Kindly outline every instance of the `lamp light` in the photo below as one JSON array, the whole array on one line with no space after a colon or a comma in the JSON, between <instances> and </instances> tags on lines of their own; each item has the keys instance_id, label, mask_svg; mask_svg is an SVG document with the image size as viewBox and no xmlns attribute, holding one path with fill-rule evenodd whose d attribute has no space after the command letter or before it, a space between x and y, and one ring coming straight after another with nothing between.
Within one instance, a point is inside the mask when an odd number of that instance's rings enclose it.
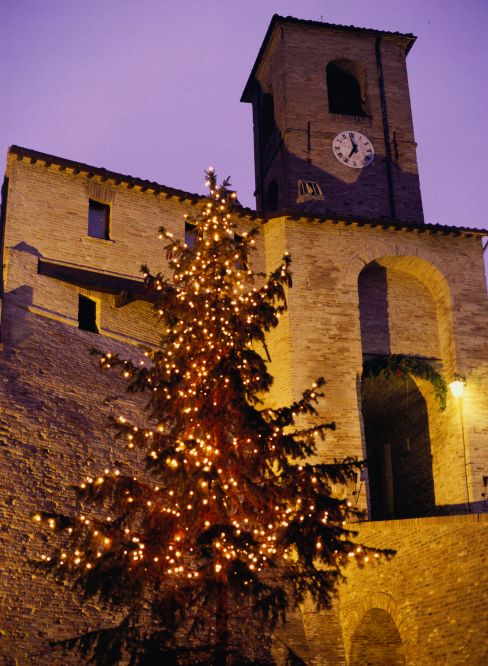
<instances>
[{"instance_id":1,"label":"lamp light","mask_svg":"<svg viewBox=\"0 0 488 666\"><path fill-rule=\"evenodd\" d=\"M455 398L461 398L463 394L464 388L466 383L464 379L457 376L456 379L449 384L449 387L452 393Z\"/></svg>"}]
</instances>

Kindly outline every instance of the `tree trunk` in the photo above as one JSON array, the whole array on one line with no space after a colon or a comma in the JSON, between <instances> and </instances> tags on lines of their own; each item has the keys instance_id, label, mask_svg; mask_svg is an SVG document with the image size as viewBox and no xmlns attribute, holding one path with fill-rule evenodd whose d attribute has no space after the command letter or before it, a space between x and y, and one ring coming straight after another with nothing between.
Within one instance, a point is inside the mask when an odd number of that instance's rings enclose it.
<instances>
[{"instance_id":1,"label":"tree trunk","mask_svg":"<svg viewBox=\"0 0 488 666\"><path fill-rule=\"evenodd\" d=\"M217 594L216 623L216 641L217 643L215 657L215 666L227 666L227 658L229 634L228 622L229 618L228 603L228 587L226 583L222 582L219 586Z\"/></svg>"}]
</instances>

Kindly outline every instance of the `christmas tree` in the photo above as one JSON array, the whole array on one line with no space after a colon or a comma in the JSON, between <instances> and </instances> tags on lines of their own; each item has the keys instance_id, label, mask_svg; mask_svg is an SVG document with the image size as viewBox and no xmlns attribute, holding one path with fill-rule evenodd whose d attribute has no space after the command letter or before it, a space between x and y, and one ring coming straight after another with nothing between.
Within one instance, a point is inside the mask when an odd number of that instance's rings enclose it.
<instances>
[{"instance_id":1,"label":"christmas tree","mask_svg":"<svg viewBox=\"0 0 488 666\"><path fill-rule=\"evenodd\" d=\"M287 254L268 277L253 273L250 260L258 227L238 236L232 214L237 199L227 180L219 187L213 170L207 171L209 192L197 217L186 220L190 234L186 245L161 227L172 275L170 280L143 267L145 283L154 302L161 339L158 347L145 350L141 363L107 353L100 356L101 369L122 373L130 390L149 393L147 408L135 419L123 414L112 417L121 446L140 451L141 468L127 473L107 469L97 477L87 477L78 489L82 510L78 516L35 515L60 534L56 550L44 558L43 565L81 591L116 610L117 622L66 642L65 647L76 647L97 664L218 664L272 663L269 639L276 626L286 620L287 611L310 597L319 609L329 605L345 564L354 558L361 563L380 557L378 553L355 543L345 521L357 518L357 512L331 490L354 477L360 465L356 460L312 464L318 441L333 424L319 422L316 409L324 381L319 378L294 404L279 408L266 407L266 395L273 383L267 367L266 333L277 326L286 306L286 291L291 285L290 258Z\"/></svg>"}]
</instances>

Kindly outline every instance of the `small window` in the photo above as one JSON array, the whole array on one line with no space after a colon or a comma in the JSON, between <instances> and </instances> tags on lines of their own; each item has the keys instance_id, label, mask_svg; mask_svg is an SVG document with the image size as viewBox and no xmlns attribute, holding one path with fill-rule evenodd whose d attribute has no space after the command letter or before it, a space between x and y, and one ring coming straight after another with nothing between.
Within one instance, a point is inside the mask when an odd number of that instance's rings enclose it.
<instances>
[{"instance_id":1,"label":"small window","mask_svg":"<svg viewBox=\"0 0 488 666\"><path fill-rule=\"evenodd\" d=\"M191 251L195 246L197 241L197 230L195 225L185 221L185 243Z\"/></svg>"},{"instance_id":2,"label":"small window","mask_svg":"<svg viewBox=\"0 0 488 666\"><path fill-rule=\"evenodd\" d=\"M110 206L90 199L89 204L88 231L88 236L101 239L108 240L110 239L109 231L110 232L109 224L110 226Z\"/></svg>"},{"instance_id":3,"label":"small window","mask_svg":"<svg viewBox=\"0 0 488 666\"><path fill-rule=\"evenodd\" d=\"M299 203L314 200L324 200L324 197L320 187L316 182L305 180L298 180L298 189L297 202Z\"/></svg>"},{"instance_id":4,"label":"small window","mask_svg":"<svg viewBox=\"0 0 488 666\"><path fill-rule=\"evenodd\" d=\"M79 296L78 311L78 327L83 330L98 334L99 330L97 324L97 302L80 294Z\"/></svg>"}]
</instances>

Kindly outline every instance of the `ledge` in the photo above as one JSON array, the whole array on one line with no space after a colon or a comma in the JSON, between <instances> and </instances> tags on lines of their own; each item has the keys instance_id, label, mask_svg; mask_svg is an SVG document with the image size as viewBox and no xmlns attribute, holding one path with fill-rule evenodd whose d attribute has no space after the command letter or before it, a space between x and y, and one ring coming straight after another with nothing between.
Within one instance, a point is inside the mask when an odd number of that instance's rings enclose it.
<instances>
[{"instance_id":1,"label":"ledge","mask_svg":"<svg viewBox=\"0 0 488 666\"><path fill-rule=\"evenodd\" d=\"M116 307L120 307L133 300L139 300L152 301L152 297L148 294L143 280L135 277L96 269L67 262L62 262L52 259L38 258L38 273L70 284L104 293L116 295Z\"/></svg>"},{"instance_id":2,"label":"ledge","mask_svg":"<svg viewBox=\"0 0 488 666\"><path fill-rule=\"evenodd\" d=\"M397 528L401 530L407 527L444 525L451 524L488 523L488 513L465 513L461 514L442 515L422 517L385 520L368 520L348 523L348 525L354 525L358 527L364 527L369 529L384 528L392 529Z\"/></svg>"}]
</instances>

